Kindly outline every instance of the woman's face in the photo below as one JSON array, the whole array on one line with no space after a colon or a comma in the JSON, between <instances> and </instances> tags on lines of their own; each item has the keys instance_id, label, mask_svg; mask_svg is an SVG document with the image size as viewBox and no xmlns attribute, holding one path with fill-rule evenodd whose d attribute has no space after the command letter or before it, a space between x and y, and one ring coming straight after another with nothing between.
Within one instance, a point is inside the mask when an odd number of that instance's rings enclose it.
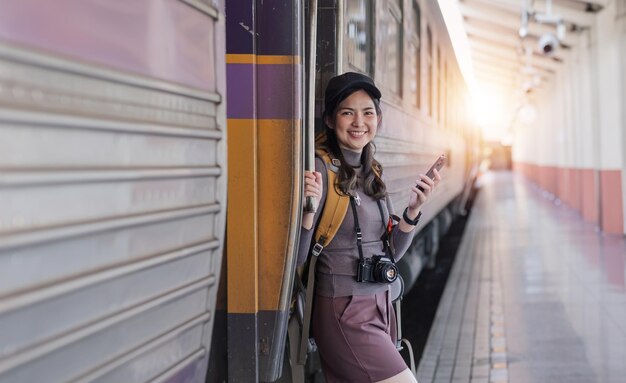
<instances>
[{"instance_id":1,"label":"woman's face","mask_svg":"<svg viewBox=\"0 0 626 383\"><path fill-rule=\"evenodd\" d=\"M339 104L334 116L334 120L327 118L326 122L329 127L334 130L340 147L344 149L360 152L367 144L373 140L377 132L377 128L380 121L380 115L378 115L374 102L367 92L363 90L358 90L345 99Z\"/></svg>"}]
</instances>

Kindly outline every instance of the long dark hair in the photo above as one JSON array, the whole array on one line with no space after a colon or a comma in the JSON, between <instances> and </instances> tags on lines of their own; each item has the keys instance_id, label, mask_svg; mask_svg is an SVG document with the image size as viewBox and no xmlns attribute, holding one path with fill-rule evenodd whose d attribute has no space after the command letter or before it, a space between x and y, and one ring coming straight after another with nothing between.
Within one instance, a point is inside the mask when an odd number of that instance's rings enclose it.
<instances>
[{"instance_id":1,"label":"long dark hair","mask_svg":"<svg viewBox=\"0 0 626 383\"><path fill-rule=\"evenodd\" d=\"M333 104L325 110L323 114L324 128L316 140L316 145L320 148L330 153L333 158L339 159L341 163L337 175L337 181L335 187L339 193L348 194L357 189L357 174L354 168L347 163L340 148L336 135L335 130L330 128L325 122L327 117L334 121L337 108L342 101L358 90L363 90L367 92L373 102L378 116L382 116L379 99L375 98L372 94L365 89L357 87L347 89L338 96ZM386 186L381 177L383 170L382 166L374 157L376 148L373 142L370 142L363 148L360 161L362 165L363 183L364 193L376 199L381 199L385 197L387 192Z\"/></svg>"}]
</instances>

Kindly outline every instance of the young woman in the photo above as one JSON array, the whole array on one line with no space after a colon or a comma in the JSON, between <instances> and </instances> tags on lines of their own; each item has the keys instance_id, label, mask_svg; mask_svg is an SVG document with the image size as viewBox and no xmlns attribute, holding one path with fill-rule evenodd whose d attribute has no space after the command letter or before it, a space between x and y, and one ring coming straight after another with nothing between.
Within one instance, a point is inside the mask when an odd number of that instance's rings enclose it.
<instances>
[{"instance_id":1,"label":"young woman","mask_svg":"<svg viewBox=\"0 0 626 383\"><path fill-rule=\"evenodd\" d=\"M359 281L357 274L362 258L370 259L374 256L388 254L383 235L387 233L393 257L397 262L408 248L421 208L441 179L437 172L433 181L423 174L410 186L411 194L406 208L399 223L389 233L388 220L393 211L382 176L382 167L374 158L375 149L372 142L382 121L380 102L381 93L369 77L356 73L345 73L330 80L325 92L324 131L318 139L320 149L330 154L338 168L335 185L327 185L327 164L320 158L316 158L316 172L305 172L304 196L314 196L321 202L317 212L303 214L299 259L301 265L306 260L317 222L323 209L329 188L335 188L338 192L351 196L350 206L336 235L319 256L316 269L315 295L311 325L311 331L319 350L326 382L416 382L414 378L395 346L396 336L395 317L389 296L389 284L377 281ZM357 244L356 226L362 233L361 245Z\"/></svg>"}]
</instances>

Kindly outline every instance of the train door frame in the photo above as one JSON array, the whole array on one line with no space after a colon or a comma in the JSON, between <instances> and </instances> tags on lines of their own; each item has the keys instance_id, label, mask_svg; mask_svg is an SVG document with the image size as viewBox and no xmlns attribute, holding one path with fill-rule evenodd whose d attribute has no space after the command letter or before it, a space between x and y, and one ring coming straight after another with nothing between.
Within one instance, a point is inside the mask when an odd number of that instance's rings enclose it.
<instances>
[{"instance_id":1,"label":"train door frame","mask_svg":"<svg viewBox=\"0 0 626 383\"><path fill-rule=\"evenodd\" d=\"M226 19L228 36L226 57L229 105L237 105L228 110L229 141L236 144L229 145L229 188L227 246L226 322L222 328L226 339L221 362L226 365L228 381L238 382L275 381L282 373L287 330L287 326L295 266L302 205L302 115L303 111L302 34L301 18L303 2L267 2L252 0L243 6L239 0L227 1L226 8L229 12ZM237 147L238 143L245 143L245 148Z\"/></svg>"}]
</instances>

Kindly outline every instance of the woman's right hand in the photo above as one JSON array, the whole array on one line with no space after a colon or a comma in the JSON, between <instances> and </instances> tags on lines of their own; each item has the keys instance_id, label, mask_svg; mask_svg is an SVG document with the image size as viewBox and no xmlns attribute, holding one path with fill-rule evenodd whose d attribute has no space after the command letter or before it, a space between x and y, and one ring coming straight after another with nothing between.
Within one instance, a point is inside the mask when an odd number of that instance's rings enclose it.
<instances>
[{"instance_id":1,"label":"woman's right hand","mask_svg":"<svg viewBox=\"0 0 626 383\"><path fill-rule=\"evenodd\" d=\"M317 199L318 203L321 199L323 190L322 177L321 173L316 171L305 171L304 176L304 198L309 197L313 197ZM306 212L303 215L302 225L305 229L310 230L313 225L313 221L315 213L311 212L312 213Z\"/></svg>"}]
</instances>

